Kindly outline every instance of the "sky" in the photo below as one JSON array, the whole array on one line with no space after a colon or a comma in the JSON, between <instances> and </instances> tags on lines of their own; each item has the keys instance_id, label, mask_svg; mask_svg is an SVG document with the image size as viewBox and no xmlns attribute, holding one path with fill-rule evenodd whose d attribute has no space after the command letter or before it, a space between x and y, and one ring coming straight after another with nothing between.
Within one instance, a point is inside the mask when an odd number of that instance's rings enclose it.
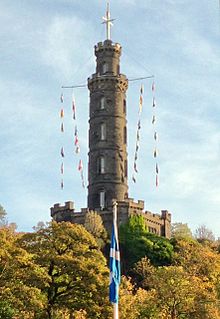
<instances>
[{"instance_id":1,"label":"sky","mask_svg":"<svg viewBox=\"0 0 220 319\"><path fill-rule=\"evenodd\" d=\"M129 79L154 75L158 142L159 187L155 188L155 161L153 157L154 141L153 137L154 129L151 124L152 112L152 79L129 83L127 99L129 182L129 197L144 200L146 210L158 213L162 210L169 210L172 214L172 221L186 223L193 231L203 223L213 231L216 237L220 237L220 21L219 0L111 0L111 18L115 18L112 34L112 41L122 44L121 70ZM0 5L0 69L1 119L0 142L1 147L0 168L0 203L7 212L9 222L17 223L19 231L29 231L40 221L50 221L50 207L57 203L73 200L77 211L87 206L87 189L82 189L80 176L77 170L79 159L83 159L85 180L87 184L89 95L87 88L69 89L61 90L61 86L87 84L87 79L95 70L94 45L105 40L105 27L101 24L106 8L106 0L89 0L85 1L73 0L1 0ZM138 109L139 92L141 83L144 87L144 99L141 126L140 148L137 161L138 171L136 185L132 181L132 176ZM71 98L74 93L77 111L77 124L81 149L80 156L74 153L73 121L71 117ZM62 145L65 150L64 190L60 190L60 149ZM60 134L60 95L62 91L64 95L65 123L65 134Z\"/></svg>"}]
</instances>

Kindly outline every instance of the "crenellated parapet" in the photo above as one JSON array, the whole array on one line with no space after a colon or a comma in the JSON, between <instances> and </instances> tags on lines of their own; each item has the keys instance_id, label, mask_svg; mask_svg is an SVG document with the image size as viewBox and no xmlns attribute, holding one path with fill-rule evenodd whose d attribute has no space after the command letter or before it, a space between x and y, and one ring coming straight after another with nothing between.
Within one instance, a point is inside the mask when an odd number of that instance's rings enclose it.
<instances>
[{"instance_id":1,"label":"crenellated parapet","mask_svg":"<svg viewBox=\"0 0 220 319\"><path fill-rule=\"evenodd\" d=\"M109 53L114 54L121 55L121 49L122 49L120 44L118 43L114 43L110 40L106 40L103 42L98 42L96 46L95 44L95 55L98 56L102 54L105 56Z\"/></svg>"},{"instance_id":2,"label":"crenellated parapet","mask_svg":"<svg viewBox=\"0 0 220 319\"><path fill-rule=\"evenodd\" d=\"M88 79L88 87L90 91L90 96L95 92L100 91L101 89L100 96L104 90L108 92L110 90L118 91L124 93L127 91L128 87L128 80L126 76L122 74L118 75L119 76L110 75L106 75L102 76L95 74L94 74L89 78Z\"/></svg>"}]
</instances>

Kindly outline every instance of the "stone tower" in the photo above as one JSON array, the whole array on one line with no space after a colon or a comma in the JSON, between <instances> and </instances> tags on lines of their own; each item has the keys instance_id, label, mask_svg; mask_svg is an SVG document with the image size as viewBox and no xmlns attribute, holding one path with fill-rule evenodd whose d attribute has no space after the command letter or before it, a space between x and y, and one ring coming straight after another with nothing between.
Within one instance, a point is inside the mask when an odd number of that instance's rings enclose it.
<instances>
[{"instance_id":1,"label":"stone tower","mask_svg":"<svg viewBox=\"0 0 220 319\"><path fill-rule=\"evenodd\" d=\"M96 65L96 71L88 80L88 88L90 92L89 136L89 153L88 176L89 181L88 190L88 206L80 211L75 211L74 206L74 202L70 201L66 202L63 206L58 203L51 207L51 215L54 220L58 222L65 221L84 225L87 214L91 209L97 211L102 218L105 227L110 235L112 227L112 199L116 200L118 205L118 224L126 223L131 215L142 215L146 222L149 232L154 233L161 236L170 237L171 214L167 210L163 210L160 214L155 214L144 210L144 203L141 199L136 202L131 198L128 197L127 165L127 131L126 108L126 93L128 86L128 80L125 75L120 73L120 66L121 46L117 43L113 43L110 36L110 30L111 22L109 8L108 6L105 19L106 27L106 41L98 43L95 47Z\"/></svg>"},{"instance_id":2,"label":"stone tower","mask_svg":"<svg viewBox=\"0 0 220 319\"><path fill-rule=\"evenodd\" d=\"M120 74L120 63L121 47L118 43L114 43L108 39L103 42L99 42L95 47L96 63L96 72L88 80L88 87L90 91L90 108L89 131L89 163L88 167L89 171L88 202L88 208L99 210L108 209L112 204L112 198L123 202L128 196L127 173L127 132L126 109L126 91L128 87L128 81L125 75Z\"/></svg>"}]
</instances>

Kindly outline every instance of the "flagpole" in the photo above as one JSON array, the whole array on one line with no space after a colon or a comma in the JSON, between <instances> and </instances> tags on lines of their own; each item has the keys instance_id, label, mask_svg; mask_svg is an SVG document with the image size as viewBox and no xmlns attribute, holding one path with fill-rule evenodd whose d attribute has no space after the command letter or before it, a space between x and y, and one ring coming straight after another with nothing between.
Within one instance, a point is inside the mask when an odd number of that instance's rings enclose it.
<instances>
[{"instance_id":1,"label":"flagpole","mask_svg":"<svg viewBox=\"0 0 220 319\"><path fill-rule=\"evenodd\" d=\"M118 239L118 233L117 216L117 203L114 199L113 204L113 225L114 225L116 241L119 242ZM117 303L113 303L113 319L119 319L119 314L118 301ZM118 289L120 288L118 287L117 287Z\"/></svg>"},{"instance_id":2,"label":"flagpole","mask_svg":"<svg viewBox=\"0 0 220 319\"><path fill-rule=\"evenodd\" d=\"M113 310L113 319L119 319L118 303L114 303Z\"/></svg>"}]
</instances>

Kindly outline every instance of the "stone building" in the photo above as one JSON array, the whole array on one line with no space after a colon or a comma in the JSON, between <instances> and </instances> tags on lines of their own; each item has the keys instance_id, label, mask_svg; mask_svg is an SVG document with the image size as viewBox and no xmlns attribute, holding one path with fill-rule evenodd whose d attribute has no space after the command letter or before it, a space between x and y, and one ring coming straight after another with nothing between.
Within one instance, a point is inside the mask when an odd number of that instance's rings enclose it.
<instances>
[{"instance_id":1,"label":"stone building","mask_svg":"<svg viewBox=\"0 0 220 319\"><path fill-rule=\"evenodd\" d=\"M89 136L88 193L88 208L80 210L82 212L74 212L74 202L66 202L64 206L56 204L51 209L51 215L54 220L59 221L68 221L83 224L88 210L96 210L102 217L105 227L110 231L112 223L112 200L116 200L118 205L118 220L119 224L127 221L130 215L135 214L139 214L143 215L148 226L149 231L165 237L170 237L170 230L171 214L167 211L162 211L161 215L152 213L144 210L144 202L140 200L136 202L128 196L128 174L127 147L126 92L128 88L128 79L120 71L120 58L122 49L119 43L113 43L110 39L110 15L107 11L106 23L107 27L107 40L100 42L95 46L96 66L96 71L92 76L88 78L88 88L90 92Z\"/></svg>"}]
</instances>

